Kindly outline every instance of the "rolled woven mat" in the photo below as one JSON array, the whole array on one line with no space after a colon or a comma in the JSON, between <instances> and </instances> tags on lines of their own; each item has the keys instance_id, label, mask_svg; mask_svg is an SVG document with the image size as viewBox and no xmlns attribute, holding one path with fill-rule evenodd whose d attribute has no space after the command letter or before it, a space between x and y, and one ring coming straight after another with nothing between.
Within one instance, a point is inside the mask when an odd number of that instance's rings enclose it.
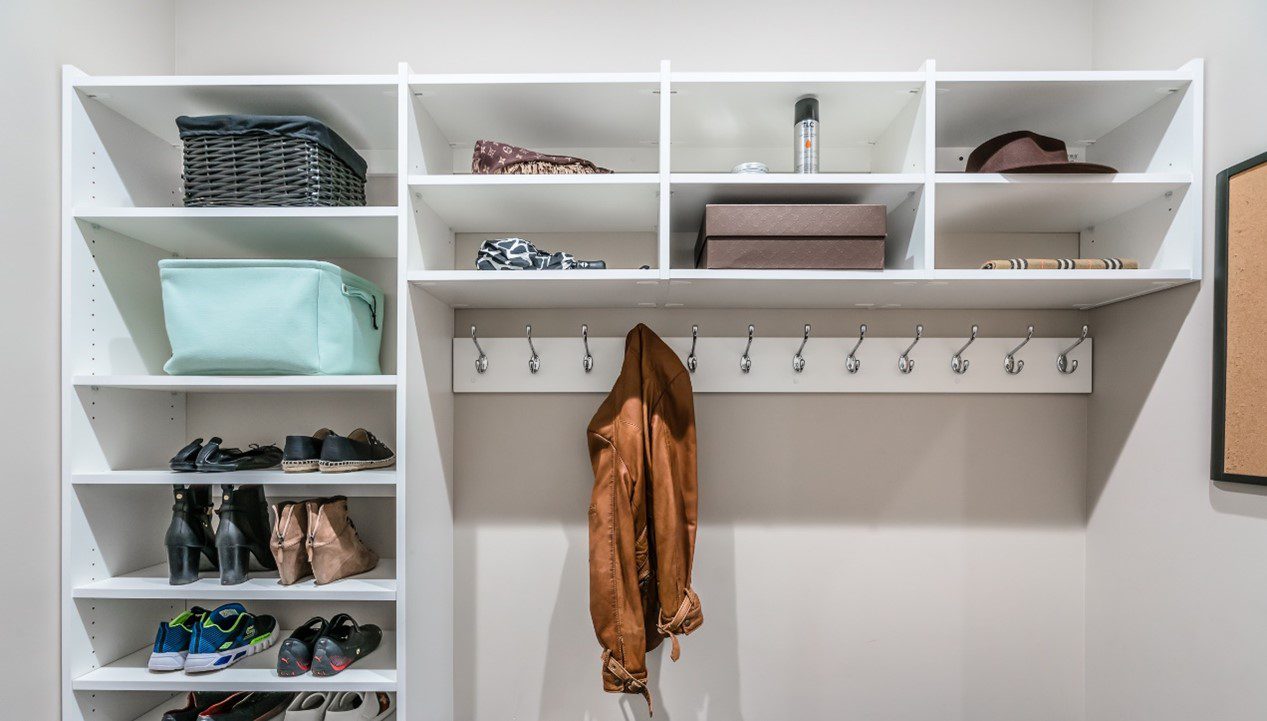
<instances>
[{"instance_id":1,"label":"rolled woven mat","mask_svg":"<svg viewBox=\"0 0 1267 721\"><path fill-rule=\"evenodd\" d=\"M1057 259L1035 258L1015 258L1009 259L989 260L982 265L981 269L1059 269L1063 270L1084 269L1139 269L1139 264L1137 260L1128 258L1061 258Z\"/></svg>"}]
</instances>

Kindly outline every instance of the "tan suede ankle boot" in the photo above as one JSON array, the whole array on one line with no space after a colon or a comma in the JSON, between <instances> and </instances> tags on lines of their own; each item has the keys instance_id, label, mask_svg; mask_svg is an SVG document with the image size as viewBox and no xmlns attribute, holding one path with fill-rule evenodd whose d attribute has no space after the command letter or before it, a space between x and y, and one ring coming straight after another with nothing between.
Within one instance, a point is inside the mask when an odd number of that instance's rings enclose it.
<instances>
[{"instance_id":1,"label":"tan suede ankle boot","mask_svg":"<svg viewBox=\"0 0 1267 721\"><path fill-rule=\"evenodd\" d=\"M309 558L308 543L309 516L306 502L287 501L274 505L276 524L270 542L270 548L279 570L279 581L281 585L290 585L311 575L313 571Z\"/></svg>"},{"instance_id":2,"label":"tan suede ankle boot","mask_svg":"<svg viewBox=\"0 0 1267 721\"><path fill-rule=\"evenodd\" d=\"M349 516L346 496L338 496L333 498L308 500L309 520L309 549L312 569L318 586L373 569L378 563L378 557L360 538Z\"/></svg>"}]
</instances>

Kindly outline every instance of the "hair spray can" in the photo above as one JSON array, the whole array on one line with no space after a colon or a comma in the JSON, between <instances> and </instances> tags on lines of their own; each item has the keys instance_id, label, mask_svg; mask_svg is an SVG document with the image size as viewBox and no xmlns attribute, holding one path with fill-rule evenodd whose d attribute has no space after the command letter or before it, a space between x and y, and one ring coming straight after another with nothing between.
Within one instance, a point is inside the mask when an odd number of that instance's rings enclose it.
<instances>
[{"instance_id":1,"label":"hair spray can","mask_svg":"<svg viewBox=\"0 0 1267 721\"><path fill-rule=\"evenodd\" d=\"M794 119L794 139L795 143L794 168L795 173L817 173L819 169L819 102L815 96L807 95L796 100Z\"/></svg>"}]
</instances>

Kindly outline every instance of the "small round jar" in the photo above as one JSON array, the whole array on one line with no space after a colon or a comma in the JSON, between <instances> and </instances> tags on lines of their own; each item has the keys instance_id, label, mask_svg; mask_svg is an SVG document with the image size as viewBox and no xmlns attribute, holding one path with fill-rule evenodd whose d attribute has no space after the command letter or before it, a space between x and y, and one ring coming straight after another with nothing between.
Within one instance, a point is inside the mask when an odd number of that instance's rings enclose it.
<instances>
[{"instance_id":1,"label":"small round jar","mask_svg":"<svg viewBox=\"0 0 1267 721\"><path fill-rule=\"evenodd\" d=\"M732 169L732 173L739 174L765 174L769 172L767 165L761 162L753 161L749 162L744 162L737 165Z\"/></svg>"}]
</instances>

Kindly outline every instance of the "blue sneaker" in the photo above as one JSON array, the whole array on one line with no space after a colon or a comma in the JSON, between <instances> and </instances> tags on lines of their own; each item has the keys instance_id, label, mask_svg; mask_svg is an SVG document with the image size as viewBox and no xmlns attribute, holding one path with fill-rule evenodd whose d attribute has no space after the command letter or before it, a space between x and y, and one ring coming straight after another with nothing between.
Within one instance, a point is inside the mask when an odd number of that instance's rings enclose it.
<instances>
[{"instance_id":1,"label":"blue sneaker","mask_svg":"<svg viewBox=\"0 0 1267 721\"><path fill-rule=\"evenodd\" d=\"M247 612L240 603L229 603L221 606L206 614L200 622L194 625L189 651L184 664L185 672L199 672L217 670L225 668L243 658L264 650L271 646L276 640L276 619L269 615L256 616Z\"/></svg>"},{"instance_id":2,"label":"blue sneaker","mask_svg":"<svg viewBox=\"0 0 1267 721\"><path fill-rule=\"evenodd\" d=\"M184 668L194 629L208 613L205 609L195 606L183 612L170 621L160 623L151 655L148 662L148 668L152 671L170 671Z\"/></svg>"}]
</instances>

